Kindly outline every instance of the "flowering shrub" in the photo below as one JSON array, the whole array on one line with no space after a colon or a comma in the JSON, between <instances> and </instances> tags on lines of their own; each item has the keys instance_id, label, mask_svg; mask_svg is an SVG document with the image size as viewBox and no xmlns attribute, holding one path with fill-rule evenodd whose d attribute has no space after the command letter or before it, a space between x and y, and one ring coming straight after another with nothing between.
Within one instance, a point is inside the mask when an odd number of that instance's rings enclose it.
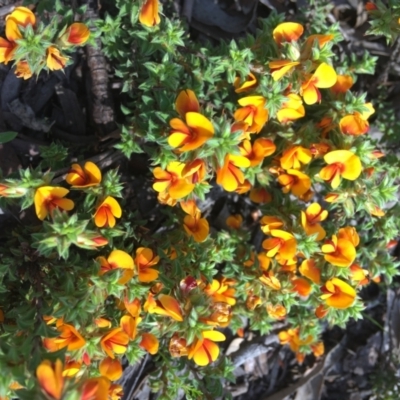
<instances>
[{"instance_id":1,"label":"flowering shrub","mask_svg":"<svg viewBox=\"0 0 400 400\"><path fill-rule=\"evenodd\" d=\"M316 30L320 25L286 21L275 13L261 22L256 35L216 46L201 46L188 40L179 20L160 17L161 5L155 0L136 2L117 0L118 14L96 22L106 55L116 64L115 75L123 79L126 102L121 107L126 117L118 147L128 157L135 152L146 152L154 165L149 179L160 204L163 222L157 231L147 228L139 213L130 208L118 170L101 171L93 161L72 164L62 184L52 183L53 173L41 169L20 171L20 176L0 180L0 206L17 203L23 209L34 207L38 223L32 227L18 227L0 247L0 367L0 399L15 396L21 399L119 399L123 389L114 382L122 376L122 357L134 364L148 351L162 367L153 374L152 387L166 399L174 399L180 388L191 398L201 398L203 393L219 396L222 377L232 379L232 366L227 357L220 357L219 344L225 340L224 327L240 332L245 328L267 334L277 321L286 321L287 328L279 333L281 344L288 344L300 363L310 351L318 358L324 351L320 336L323 321L343 326L350 318L361 318L364 306L357 292L366 284L383 279L389 284L398 269L388 250L398 234L398 206L389 204L397 198L397 162L384 142L369 136L369 118L374 115L374 100L351 90L359 72L373 72L370 60L336 59L335 46L342 38L336 25ZM220 230L212 230L203 205L212 186L220 186L229 201L238 196L244 201L243 214L232 214ZM32 73L38 73L45 64L31 64L31 53L19 51L23 42L7 35L7 49L17 46L3 61L27 62ZM58 46L84 44L87 38L85 25L72 23L59 36ZM20 33L36 35L34 14L19 7L7 20L17 24ZM65 66L58 49L47 51L47 67ZM264 239L259 247L249 233L255 226Z\"/></svg>"}]
</instances>

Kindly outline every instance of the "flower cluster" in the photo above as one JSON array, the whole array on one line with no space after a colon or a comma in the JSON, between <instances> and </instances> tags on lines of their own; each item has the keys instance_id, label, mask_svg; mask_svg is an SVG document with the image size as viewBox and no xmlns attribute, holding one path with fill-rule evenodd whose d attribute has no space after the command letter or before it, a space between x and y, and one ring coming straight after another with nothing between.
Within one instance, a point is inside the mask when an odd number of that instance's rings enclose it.
<instances>
[{"instance_id":1,"label":"flower cluster","mask_svg":"<svg viewBox=\"0 0 400 400\"><path fill-rule=\"evenodd\" d=\"M29 8L23 7L16 7L13 12L6 17L5 38L0 37L0 62L7 65L10 61L14 61L15 65L15 75L20 78L28 79L34 74L38 74L42 69L46 68L51 71L64 69L70 59L61 51L74 49L77 46L81 46L85 44L89 38L90 32L88 28L85 24L78 22L73 23L56 33L52 27L44 27L43 24L37 22L35 14Z\"/></svg>"},{"instance_id":2,"label":"flower cluster","mask_svg":"<svg viewBox=\"0 0 400 400\"><path fill-rule=\"evenodd\" d=\"M289 346L300 363L310 351L318 358L324 351L321 320L342 325L350 318L360 318L363 305L357 294L362 286L397 273L388 251L398 233L386 204L396 196L395 177L377 144L368 136L369 120L375 109L362 95L357 97L351 90L356 76L349 67L332 65L332 47L338 40L338 31L305 34L304 26L294 22L277 23L271 16L257 37L218 49L222 55L206 57L175 56L183 42L173 46L155 37L162 34L158 0L146 0L133 7L129 21L119 16L126 24L135 22L134 33L125 39L131 48L137 48L135 115L130 122L151 156L154 166L152 186L160 204L147 222L122 184L117 170L103 171L93 162L73 163L65 177L67 185L53 185L51 172L22 171L19 179L10 178L0 181L0 202L19 202L25 209L33 204L39 224L29 233L20 228L0 248L0 263L9 267L0 281L0 338L14 345L0 350L9 364L24 366L4 378L9 396L19 391L27 398L65 398L118 400L123 389L115 383L123 374L122 357L135 364L145 353L157 354L166 365L154 374L153 389L168 393L169 372L182 367L211 379L210 372L230 367L224 358L219 362L219 343L227 339L221 330L229 327L240 336L252 329L267 334L279 320L286 326L279 334L280 344ZM15 23L22 36L36 30L32 12L19 8L6 20ZM84 44L84 26L74 23L58 36L59 49L67 43ZM221 212L213 196L206 196L213 186L226 204ZM168 20L165 27L166 37L179 37ZM163 90L153 91L152 74L158 70L157 83ZM155 55L163 54L163 63L150 62L147 57ZM28 354L36 354L28 367L16 361L29 358ZM184 373L174 377L186 390ZM172 65L184 75L164 73ZM185 49L189 55L199 52L188 44ZM18 46L9 60L19 61ZM129 141L124 130L121 150ZM22 290L16 290L15 280L23 281Z\"/></svg>"}]
</instances>

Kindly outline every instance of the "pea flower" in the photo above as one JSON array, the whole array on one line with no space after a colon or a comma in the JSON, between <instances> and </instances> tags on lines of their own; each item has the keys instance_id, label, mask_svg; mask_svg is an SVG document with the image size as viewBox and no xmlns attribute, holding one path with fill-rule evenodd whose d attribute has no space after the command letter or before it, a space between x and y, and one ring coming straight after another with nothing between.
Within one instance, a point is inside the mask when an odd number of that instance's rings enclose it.
<instances>
[{"instance_id":1,"label":"pea flower","mask_svg":"<svg viewBox=\"0 0 400 400\"><path fill-rule=\"evenodd\" d=\"M259 133L267 121L268 119L268 111L265 107L266 103L266 99L261 96L250 96L239 99L238 102L242 107L235 111L234 117L237 122L244 122L248 125L247 132L252 133Z\"/></svg>"},{"instance_id":2,"label":"pea flower","mask_svg":"<svg viewBox=\"0 0 400 400\"><path fill-rule=\"evenodd\" d=\"M317 284L321 283L320 282L321 276L321 271L317 266L315 260L311 259L305 259L300 266L299 269L300 274L311 280L313 282Z\"/></svg>"},{"instance_id":3,"label":"pea flower","mask_svg":"<svg viewBox=\"0 0 400 400\"><path fill-rule=\"evenodd\" d=\"M194 92L190 89L186 89L181 91L177 97L175 104L175 108L178 113L183 120L188 112L192 112L199 113L200 111L200 106L197 98Z\"/></svg>"},{"instance_id":4,"label":"pea flower","mask_svg":"<svg viewBox=\"0 0 400 400\"><path fill-rule=\"evenodd\" d=\"M286 309L283 305L279 304L273 305L269 303L268 303L266 307L267 312L270 317L277 320L281 320L285 318L287 314L287 310Z\"/></svg>"},{"instance_id":5,"label":"pea flower","mask_svg":"<svg viewBox=\"0 0 400 400\"><path fill-rule=\"evenodd\" d=\"M300 65L300 62L296 61L286 60L275 60L277 61L273 61L269 62L269 67L271 71L272 78L276 81L280 80L281 79L287 74L293 70L296 66Z\"/></svg>"},{"instance_id":6,"label":"pea flower","mask_svg":"<svg viewBox=\"0 0 400 400\"><path fill-rule=\"evenodd\" d=\"M128 343L129 343L129 338L127 334L123 331L121 327L117 327L108 332L101 337L100 344L104 352L112 359L116 358L114 354L123 354L126 352Z\"/></svg>"},{"instance_id":7,"label":"pea flower","mask_svg":"<svg viewBox=\"0 0 400 400\"><path fill-rule=\"evenodd\" d=\"M99 365L99 371L102 376L112 381L119 379L122 375L122 366L119 360L108 357L102 360Z\"/></svg>"},{"instance_id":8,"label":"pea flower","mask_svg":"<svg viewBox=\"0 0 400 400\"><path fill-rule=\"evenodd\" d=\"M68 211L72 210L74 207L74 203L72 200L64 198L69 192L69 190L62 187L43 186L36 189L34 199L35 209L37 216L40 220L44 220L50 212L51 215L53 211L56 207L57 208Z\"/></svg>"},{"instance_id":9,"label":"pea flower","mask_svg":"<svg viewBox=\"0 0 400 400\"><path fill-rule=\"evenodd\" d=\"M264 284L275 290L280 290L281 288L281 284L279 280L272 271L263 271L263 273L261 277L259 277L259 280Z\"/></svg>"},{"instance_id":10,"label":"pea flower","mask_svg":"<svg viewBox=\"0 0 400 400\"><path fill-rule=\"evenodd\" d=\"M335 70L329 65L325 63L321 63L313 74L306 81L302 83L300 92L306 104L311 105L321 101L321 94L318 88L330 88L336 83L337 77Z\"/></svg>"},{"instance_id":11,"label":"pea flower","mask_svg":"<svg viewBox=\"0 0 400 400\"><path fill-rule=\"evenodd\" d=\"M202 146L205 142L213 137L214 133L214 128L211 122L206 117L199 113L193 112L187 112L185 116L185 122L177 118L175 118L170 121L170 125L172 129L168 141L169 145L174 148L179 148L180 151L185 152L194 150Z\"/></svg>"},{"instance_id":12,"label":"pea flower","mask_svg":"<svg viewBox=\"0 0 400 400\"><path fill-rule=\"evenodd\" d=\"M155 296L150 293L144 306L145 311L151 314L155 313L161 315L168 316L175 320L180 322L183 321L182 311L178 301L171 296L167 295L160 295L157 300L153 297Z\"/></svg>"},{"instance_id":13,"label":"pea flower","mask_svg":"<svg viewBox=\"0 0 400 400\"><path fill-rule=\"evenodd\" d=\"M311 179L304 173L294 169L289 169L285 173L278 175L278 181L283 187L283 193L287 193L291 192L295 196L299 197L303 195L309 191L311 187Z\"/></svg>"},{"instance_id":14,"label":"pea flower","mask_svg":"<svg viewBox=\"0 0 400 400\"><path fill-rule=\"evenodd\" d=\"M159 24L160 22L159 9L159 4L158 0L145 0L145 1L140 11L139 18L140 23L146 26L151 27Z\"/></svg>"},{"instance_id":15,"label":"pea flower","mask_svg":"<svg viewBox=\"0 0 400 400\"><path fill-rule=\"evenodd\" d=\"M284 150L282 155L280 159L280 164L283 169L288 170L294 169L298 170L304 165L308 164L312 159L312 155L311 151L301 146L293 146Z\"/></svg>"},{"instance_id":16,"label":"pea flower","mask_svg":"<svg viewBox=\"0 0 400 400\"><path fill-rule=\"evenodd\" d=\"M206 165L204 161L200 159L195 159L195 160L188 162L185 166L182 171L182 176L190 183L195 184L203 182L206 174Z\"/></svg>"},{"instance_id":17,"label":"pea flower","mask_svg":"<svg viewBox=\"0 0 400 400\"><path fill-rule=\"evenodd\" d=\"M49 46L47 49L47 56L46 63L49 70L54 71L60 70L65 68L68 58L63 56L60 52L55 46Z\"/></svg>"},{"instance_id":18,"label":"pea flower","mask_svg":"<svg viewBox=\"0 0 400 400\"><path fill-rule=\"evenodd\" d=\"M205 294L211 297L214 302L219 302L226 303L232 306L236 304L236 300L234 296L235 294L235 290L232 286L236 283L234 280L223 277L219 279L213 279L213 281L205 286L203 290Z\"/></svg>"},{"instance_id":19,"label":"pea flower","mask_svg":"<svg viewBox=\"0 0 400 400\"><path fill-rule=\"evenodd\" d=\"M286 95L287 99L282 105L281 109L277 111L277 115L276 116L279 122L283 124L299 119L305 116L305 109L301 98L298 94L292 93L288 93L290 94Z\"/></svg>"},{"instance_id":20,"label":"pea flower","mask_svg":"<svg viewBox=\"0 0 400 400\"><path fill-rule=\"evenodd\" d=\"M330 88L330 91L336 95L343 93L346 93L353 85L353 80L351 76L347 75L337 75L337 80L335 84L335 85Z\"/></svg>"},{"instance_id":21,"label":"pea flower","mask_svg":"<svg viewBox=\"0 0 400 400\"><path fill-rule=\"evenodd\" d=\"M56 400L60 400L63 395L64 383L64 379L62 375L63 367L62 361L59 359L57 359L54 364L47 360L42 361L39 365L36 370L36 375L40 386L43 392L52 399Z\"/></svg>"},{"instance_id":22,"label":"pea flower","mask_svg":"<svg viewBox=\"0 0 400 400\"><path fill-rule=\"evenodd\" d=\"M79 164L73 163L66 177L66 182L76 188L84 188L97 185L101 183L102 175L100 169L92 162L89 161L85 163L83 169Z\"/></svg>"},{"instance_id":23,"label":"pea flower","mask_svg":"<svg viewBox=\"0 0 400 400\"><path fill-rule=\"evenodd\" d=\"M312 287L308 280L304 278L300 277L299 277L292 280L293 290L293 291L297 292L300 296L307 297L311 293L312 289Z\"/></svg>"},{"instance_id":24,"label":"pea flower","mask_svg":"<svg viewBox=\"0 0 400 400\"><path fill-rule=\"evenodd\" d=\"M7 39L0 38L0 62L6 64L14 58L14 54L18 46L16 41L23 38L22 34L19 28L20 27L26 28L29 25L35 26L36 20L35 16L32 11L25 7L16 7L12 13L6 17L6 22L5 33Z\"/></svg>"},{"instance_id":25,"label":"pea flower","mask_svg":"<svg viewBox=\"0 0 400 400\"><path fill-rule=\"evenodd\" d=\"M134 261L132 257L127 253L121 250L113 250L110 254L107 259L105 257L101 256L96 259L100 264L100 276L112 270L117 269L126 269L133 270L134 266Z\"/></svg>"},{"instance_id":26,"label":"pea flower","mask_svg":"<svg viewBox=\"0 0 400 400\"><path fill-rule=\"evenodd\" d=\"M342 177L345 179L354 181L358 178L361 173L362 169L361 161L358 156L351 152L347 150L336 150L328 153L324 156L324 160L328 165L320 170L319 176L324 180L331 184L332 188L335 189L339 186Z\"/></svg>"},{"instance_id":27,"label":"pea flower","mask_svg":"<svg viewBox=\"0 0 400 400\"><path fill-rule=\"evenodd\" d=\"M313 203L307 207L306 211L301 211L301 223L305 231L308 236L316 234L316 240L321 240L325 238L326 232L319 222L323 221L327 218L328 214L327 210L323 210L321 206L317 203Z\"/></svg>"},{"instance_id":28,"label":"pea flower","mask_svg":"<svg viewBox=\"0 0 400 400\"><path fill-rule=\"evenodd\" d=\"M296 41L303 35L304 29L302 25L297 23L291 22L285 22L278 25L273 31L273 37L275 42L280 46L284 43L289 42Z\"/></svg>"},{"instance_id":29,"label":"pea flower","mask_svg":"<svg viewBox=\"0 0 400 400\"><path fill-rule=\"evenodd\" d=\"M225 335L218 331L211 331L203 331L200 338L196 339L190 347L188 354L188 359L193 359L196 364L200 366L205 366L213 362L218 358L219 354L219 346L215 342L225 341L226 339Z\"/></svg>"},{"instance_id":30,"label":"pea flower","mask_svg":"<svg viewBox=\"0 0 400 400\"><path fill-rule=\"evenodd\" d=\"M195 184L189 182L182 174L185 164L177 161L173 161L168 164L166 170L162 170L160 167L156 167L153 171L153 173L156 179L153 185L153 189L158 192L168 192L168 193L172 199L179 199L185 197L193 191Z\"/></svg>"},{"instance_id":31,"label":"pea flower","mask_svg":"<svg viewBox=\"0 0 400 400\"><path fill-rule=\"evenodd\" d=\"M81 391L81 395L80 400L108 400L109 391L111 387L111 383L109 379L105 377L95 377L97 378L92 378L85 380L82 386Z\"/></svg>"},{"instance_id":32,"label":"pea flower","mask_svg":"<svg viewBox=\"0 0 400 400\"><path fill-rule=\"evenodd\" d=\"M26 80L32 77L32 72L29 65L27 61L23 60L22 61L18 61L16 65L15 74L17 78L21 78L25 80Z\"/></svg>"},{"instance_id":33,"label":"pea flower","mask_svg":"<svg viewBox=\"0 0 400 400\"><path fill-rule=\"evenodd\" d=\"M195 215L187 215L184 217L183 224L184 229L188 235L193 237L194 241L198 243L204 242L207 238L209 233L209 224L206 218L201 218L201 213L196 211Z\"/></svg>"},{"instance_id":34,"label":"pea flower","mask_svg":"<svg viewBox=\"0 0 400 400\"><path fill-rule=\"evenodd\" d=\"M158 264L160 258L154 254L150 248L141 247L136 250L136 254L134 262L138 272L138 278L140 282L151 282L157 279L160 272L152 267Z\"/></svg>"},{"instance_id":35,"label":"pea flower","mask_svg":"<svg viewBox=\"0 0 400 400\"><path fill-rule=\"evenodd\" d=\"M333 265L341 267L348 267L352 264L356 257L356 250L353 244L349 239L339 238L335 235L333 235L331 240L327 240L322 247L322 251L324 255L325 260Z\"/></svg>"},{"instance_id":36,"label":"pea flower","mask_svg":"<svg viewBox=\"0 0 400 400\"><path fill-rule=\"evenodd\" d=\"M227 154L225 157L223 166L217 170L217 177L216 182L220 185L227 191L232 192L236 190L240 184L243 184L245 180L243 172L238 167L246 168L250 166L250 161L246 157Z\"/></svg>"},{"instance_id":37,"label":"pea flower","mask_svg":"<svg viewBox=\"0 0 400 400\"><path fill-rule=\"evenodd\" d=\"M72 46L81 46L86 43L90 36L90 31L88 27L84 24L79 22L75 22L70 25L59 39L62 45L67 47Z\"/></svg>"},{"instance_id":38,"label":"pea flower","mask_svg":"<svg viewBox=\"0 0 400 400\"><path fill-rule=\"evenodd\" d=\"M353 245L355 247L359 246L360 240L359 235L354 227L346 226L348 227L340 228L337 235L339 239L346 239L350 241Z\"/></svg>"},{"instance_id":39,"label":"pea flower","mask_svg":"<svg viewBox=\"0 0 400 400\"><path fill-rule=\"evenodd\" d=\"M107 196L102 203L98 206L96 211L94 215L94 221L96 226L100 228L104 228L108 227L113 228L116 223L116 218L121 218L122 210L117 200L110 196Z\"/></svg>"},{"instance_id":40,"label":"pea flower","mask_svg":"<svg viewBox=\"0 0 400 400\"><path fill-rule=\"evenodd\" d=\"M325 301L325 303L329 306L334 308L343 309L347 308L352 305L354 301L356 296L356 292L354 288L345 282L338 278L330 278L321 289L323 295L319 296Z\"/></svg>"},{"instance_id":41,"label":"pea flower","mask_svg":"<svg viewBox=\"0 0 400 400\"><path fill-rule=\"evenodd\" d=\"M270 193L266 191L266 189L262 187L257 187L259 188L252 188L250 191L249 197L251 201L255 203L260 204L268 203L272 201L272 197Z\"/></svg>"},{"instance_id":42,"label":"pea flower","mask_svg":"<svg viewBox=\"0 0 400 400\"><path fill-rule=\"evenodd\" d=\"M156 336L150 333L143 332L142 335L141 342L140 340L139 346L144 349L149 353L153 355L158 353L159 347L159 342Z\"/></svg>"},{"instance_id":43,"label":"pea flower","mask_svg":"<svg viewBox=\"0 0 400 400\"><path fill-rule=\"evenodd\" d=\"M260 221L261 226L261 230L266 234L270 233L272 229L278 229L282 227L283 227L284 223L283 222L280 218L273 216L263 216Z\"/></svg>"},{"instance_id":44,"label":"pea flower","mask_svg":"<svg viewBox=\"0 0 400 400\"><path fill-rule=\"evenodd\" d=\"M81 361L67 359L69 358L67 356L66 361L63 369L62 376L65 377L72 377L76 375L79 371L81 369L82 363Z\"/></svg>"},{"instance_id":45,"label":"pea flower","mask_svg":"<svg viewBox=\"0 0 400 400\"><path fill-rule=\"evenodd\" d=\"M375 111L371 103L367 103L363 105L367 110L361 113L357 111L350 115L347 115L340 120L339 125L341 132L348 135L354 136L358 136L367 133L369 129L368 119Z\"/></svg>"},{"instance_id":46,"label":"pea flower","mask_svg":"<svg viewBox=\"0 0 400 400\"><path fill-rule=\"evenodd\" d=\"M57 326L57 330L61 333L57 337L53 338L44 338L43 343L45 348L52 352L57 351L66 347L68 351L72 351L80 349L85 346L86 342L82 336L77 330L74 326L67 324L61 323Z\"/></svg>"},{"instance_id":47,"label":"pea flower","mask_svg":"<svg viewBox=\"0 0 400 400\"><path fill-rule=\"evenodd\" d=\"M236 93L241 93L249 91L257 86L257 80L254 74L250 72L247 78L243 83L238 75L237 77L236 77L233 84Z\"/></svg>"},{"instance_id":48,"label":"pea flower","mask_svg":"<svg viewBox=\"0 0 400 400\"><path fill-rule=\"evenodd\" d=\"M262 246L267 251L266 255L269 257L274 257L277 253L285 259L289 259L295 257L297 245L296 240L292 234L282 230L276 229L270 231L271 238L263 241Z\"/></svg>"},{"instance_id":49,"label":"pea flower","mask_svg":"<svg viewBox=\"0 0 400 400\"><path fill-rule=\"evenodd\" d=\"M243 222L243 217L239 214L233 214L235 215L231 215L227 218L225 224L226 222L227 227L231 228L236 230L240 228Z\"/></svg>"},{"instance_id":50,"label":"pea flower","mask_svg":"<svg viewBox=\"0 0 400 400\"><path fill-rule=\"evenodd\" d=\"M292 329L288 329L287 331L283 331L279 332L278 336L281 344L283 345L285 344L289 344L290 349L297 354L302 346L308 345L312 343L313 339L314 338L310 335L306 336L308 337L302 338L300 336L300 330L299 328L296 328Z\"/></svg>"},{"instance_id":51,"label":"pea flower","mask_svg":"<svg viewBox=\"0 0 400 400\"><path fill-rule=\"evenodd\" d=\"M260 138L255 140L253 144L248 140L243 140L239 147L242 156L246 157L250 162L251 167L257 166L263 162L264 158L274 153L276 149L275 145L270 139Z\"/></svg>"}]
</instances>

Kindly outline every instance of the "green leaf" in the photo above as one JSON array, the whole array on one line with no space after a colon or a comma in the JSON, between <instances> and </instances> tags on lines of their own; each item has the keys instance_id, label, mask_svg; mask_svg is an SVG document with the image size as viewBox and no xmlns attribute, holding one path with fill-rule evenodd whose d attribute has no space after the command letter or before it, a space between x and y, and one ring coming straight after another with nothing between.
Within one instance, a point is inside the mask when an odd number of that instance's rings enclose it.
<instances>
[{"instance_id":1,"label":"green leaf","mask_svg":"<svg viewBox=\"0 0 400 400\"><path fill-rule=\"evenodd\" d=\"M0 144L6 143L11 141L17 137L18 133L16 132L10 131L6 131L8 132L0 132Z\"/></svg>"}]
</instances>

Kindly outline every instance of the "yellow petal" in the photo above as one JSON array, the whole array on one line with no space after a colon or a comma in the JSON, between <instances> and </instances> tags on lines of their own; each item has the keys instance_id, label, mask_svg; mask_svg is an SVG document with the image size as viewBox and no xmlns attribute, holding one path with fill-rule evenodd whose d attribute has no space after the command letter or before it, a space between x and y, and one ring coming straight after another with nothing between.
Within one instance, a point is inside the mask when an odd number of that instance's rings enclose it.
<instances>
[{"instance_id":1,"label":"yellow petal","mask_svg":"<svg viewBox=\"0 0 400 400\"><path fill-rule=\"evenodd\" d=\"M134 261L132 257L127 253L121 250L115 250L110 253L110 254L107 260L109 264L113 266L113 268L132 269L134 268Z\"/></svg>"},{"instance_id":2,"label":"yellow petal","mask_svg":"<svg viewBox=\"0 0 400 400\"><path fill-rule=\"evenodd\" d=\"M329 65L325 63L321 63L316 70L313 75L313 79L315 83L315 86L319 88L329 88L333 86L336 82L337 80L337 75L334 69Z\"/></svg>"}]
</instances>

